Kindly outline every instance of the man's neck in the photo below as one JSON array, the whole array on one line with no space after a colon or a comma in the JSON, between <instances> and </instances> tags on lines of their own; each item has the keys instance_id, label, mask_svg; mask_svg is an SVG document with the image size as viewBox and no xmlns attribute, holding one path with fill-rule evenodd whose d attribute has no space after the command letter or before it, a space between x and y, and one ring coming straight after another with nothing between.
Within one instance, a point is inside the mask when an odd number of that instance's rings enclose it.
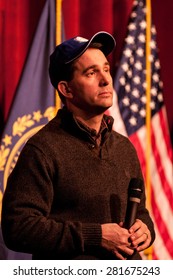
<instances>
[{"instance_id":1,"label":"man's neck","mask_svg":"<svg viewBox=\"0 0 173 280\"><path fill-rule=\"evenodd\" d=\"M92 116L89 117L89 116L86 117L74 114L75 118L81 122L85 125L89 127L91 129L92 129L96 130L97 134L100 130L101 122L102 122L103 114L102 115L98 115L93 117L94 116L90 117Z\"/></svg>"},{"instance_id":2,"label":"man's neck","mask_svg":"<svg viewBox=\"0 0 173 280\"><path fill-rule=\"evenodd\" d=\"M67 109L73 113L74 117L85 125L92 129L96 130L97 134L99 132L101 124L103 117L105 111L96 112L96 110L92 110L92 108L87 110L84 110L79 108L75 106L71 103L68 103L67 105Z\"/></svg>"}]
</instances>

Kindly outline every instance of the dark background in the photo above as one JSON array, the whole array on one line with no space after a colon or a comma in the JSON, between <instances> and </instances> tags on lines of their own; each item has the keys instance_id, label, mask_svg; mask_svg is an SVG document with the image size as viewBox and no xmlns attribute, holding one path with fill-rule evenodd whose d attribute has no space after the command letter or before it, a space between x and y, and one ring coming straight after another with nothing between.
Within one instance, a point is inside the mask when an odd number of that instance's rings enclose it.
<instances>
[{"instance_id":1,"label":"dark background","mask_svg":"<svg viewBox=\"0 0 173 280\"><path fill-rule=\"evenodd\" d=\"M7 120L10 109L24 64L34 33L39 17L46 0L0 0L0 132L2 133L4 125ZM79 35L88 38L98 31L103 30L110 32L116 39L117 43L117 47L111 59L112 68L114 72L120 58L127 26L128 18L131 11L133 0L62 0L63 21L66 39ZM161 64L161 73L164 86L164 98L167 111L169 129L173 142L173 77L172 73L173 55L173 38L172 34L173 26L173 19L172 15L173 7L173 0L164 1L160 0L151 0L153 21L156 27L157 33L157 42L159 49L159 56Z\"/></svg>"}]
</instances>

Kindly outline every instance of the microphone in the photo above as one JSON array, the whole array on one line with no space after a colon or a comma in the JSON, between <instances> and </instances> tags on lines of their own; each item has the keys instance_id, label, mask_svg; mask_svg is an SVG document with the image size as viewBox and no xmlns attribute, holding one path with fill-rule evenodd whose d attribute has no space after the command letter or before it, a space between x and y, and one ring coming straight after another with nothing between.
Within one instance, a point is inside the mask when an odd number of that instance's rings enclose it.
<instances>
[{"instance_id":1,"label":"microphone","mask_svg":"<svg viewBox=\"0 0 173 280\"><path fill-rule=\"evenodd\" d=\"M136 219L137 209L140 202L140 198L141 198L143 182L141 179L133 178L130 181L128 191L128 198L126 212L124 227L127 229L128 229L132 226Z\"/></svg>"}]
</instances>

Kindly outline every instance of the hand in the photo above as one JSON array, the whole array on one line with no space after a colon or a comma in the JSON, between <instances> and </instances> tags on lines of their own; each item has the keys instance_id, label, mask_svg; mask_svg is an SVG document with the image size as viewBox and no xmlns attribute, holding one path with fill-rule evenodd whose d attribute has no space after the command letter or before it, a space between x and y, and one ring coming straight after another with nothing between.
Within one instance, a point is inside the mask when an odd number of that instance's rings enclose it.
<instances>
[{"instance_id":1,"label":"hand","mask_svg":"<svg viewBox=\"0 0 173 280\"><path fill-rule=\"evenodd\" d=\"M129 238L131 235L128 230L122 227L122 223L119 225L115 223L111 223L107 224L103 224L101 225L102 231L102 247L103 247L112 252L117 258L122 260L126 259L125 255L132 255L134 251L134 248L131 247L131 242L129 242Z\"/></svg>"},{"instance_id":2,"label":"hand","mask_svg":"<svg viewBox=\"0 0 173 280\"><path fill-rule=\"evenodd\" d=\"M131 242L131 245L139 252L143 250L144 250L149 247L151 240L151 235L149 230L146 224L144 224L141 220L137 219L136 221L129 230L130 235L131 234L130 238Z\"/></svg>"}]
</instances>

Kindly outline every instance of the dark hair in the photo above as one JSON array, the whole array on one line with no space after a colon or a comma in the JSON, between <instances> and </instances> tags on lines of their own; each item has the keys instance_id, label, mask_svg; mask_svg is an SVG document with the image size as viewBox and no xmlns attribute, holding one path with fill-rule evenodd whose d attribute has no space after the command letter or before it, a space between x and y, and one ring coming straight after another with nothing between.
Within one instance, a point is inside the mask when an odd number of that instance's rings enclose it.
<instances>
[{"instance_id":1,"label":"dark hair","mask_svg":"<svg viewBox=\"0 0 173 280\"><path fill-rule=\"evenodd\" d=\"M72 61L74 62L61 66L61 74L58 78L57 83L57 87L58 87L58 83L61 81L66 81L68 82L72 80L73 79L74 69L75 69L74 65L75 61ZM58 90L58 88L57 89L58 93L61 100L64 105L66 103L66 99L62 93Z\"/></svg>"}]
</instances>

